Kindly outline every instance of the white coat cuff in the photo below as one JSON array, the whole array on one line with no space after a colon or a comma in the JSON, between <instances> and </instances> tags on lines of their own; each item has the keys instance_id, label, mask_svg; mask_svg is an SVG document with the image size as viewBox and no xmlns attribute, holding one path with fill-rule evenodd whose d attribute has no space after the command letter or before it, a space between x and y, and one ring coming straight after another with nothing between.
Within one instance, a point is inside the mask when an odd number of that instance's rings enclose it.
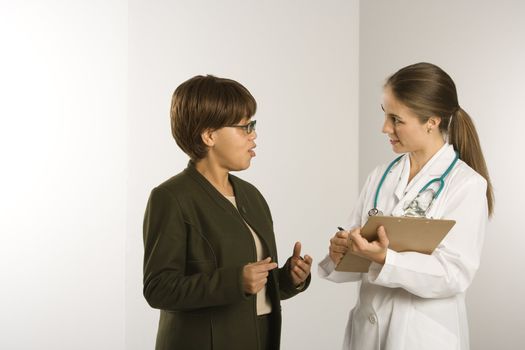
<instances>
[{"instance_id":1,"label":"white coat cuff","mask_svg":"<svg viewBox=\"0 0 525 350\"><path fill-rule=\"evenodd\" d=\"M390 272L395 264L395 261L397 257L398 253L388 248L384 264L380 264L375 262L372 262L369 268L368 274L368 278L370 283L379 284L385 283L388 279L389 272Z\"/></svg>"},{"instance_id":2,"label":"white coat cuff","mask_svg":"<svg viewBox=\"0 0 525 350\"><path fill-rule=\"evenodd\" d=\"M335 268L335 264L328 255L318 264L318 275L322 278L338 283L345 282L357 281L361 279L361 273L344 272L336 271Z\"/></svg>"},{"instance_id":3,"label":"white coat cuff","mask_svg":"<svg viewBox=\"0 0 525 350\"><path fill-rule=\"evenodd\" d=\"M335 273L335 265L328 255L318 264L318 275L323 278L328 278L334 271Z\"/></svg>"}]
</instances>

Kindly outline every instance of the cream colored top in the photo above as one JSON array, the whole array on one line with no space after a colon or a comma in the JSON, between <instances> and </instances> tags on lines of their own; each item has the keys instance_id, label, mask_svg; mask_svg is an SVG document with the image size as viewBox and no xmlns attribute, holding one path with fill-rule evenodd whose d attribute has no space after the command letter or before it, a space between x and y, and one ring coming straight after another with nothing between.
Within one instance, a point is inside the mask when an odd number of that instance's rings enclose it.
<instances>
[{"instance_id":1,"label":"cream colored top","mask_svg":"<svg viewBox=\"0 0 525 350\"><path fill-rule=\"evenodd\" d=\"M263 315L271 313L272 308L270 300L267 295L266 290L266 285L256 294L257 315ZM256 249L257 261L262 260L267 257L265 254L264 248L260 239L253 229L245 222L246 225L249 229L252 234L254 241ZM234 205L237 209L236 201L234 196L224 196Z\"/></svg>"}]
</instances>

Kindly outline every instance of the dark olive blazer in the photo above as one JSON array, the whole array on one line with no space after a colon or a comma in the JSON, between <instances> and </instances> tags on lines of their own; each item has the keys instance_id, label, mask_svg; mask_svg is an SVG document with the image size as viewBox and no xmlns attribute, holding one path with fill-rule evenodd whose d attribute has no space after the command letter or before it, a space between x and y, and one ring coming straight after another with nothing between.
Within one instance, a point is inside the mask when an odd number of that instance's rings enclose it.
<instances>
[{"instance_id":1,"label":"dark olive blazer","mask_svg":"<svg viewBox=\"0 0 525 350\"><path fill-rule=\"evenodd\" d=\"M250 225L259 236L270 256L277 262L277 254L271 214L266 201L254 186L233 175L229 175L235 193L238 210L201 175L191 161L184 171L158 186L151 193L144 218L144 296L150 305L161 310L156 345L156 350L207 350L249 350L258 348L257 321L255 297L245 295L242 283L242 271L245 264L256 261L256 252L253 237L244 221ZM268 278L267 291L272 303L273 329L272 349L279 349L281 321L280 300L288 298L298 293L291 280L288 261L282 268L273 270ZM310 280L310 276L305 286L304 291Z\"/></svg>"}]
</instances>

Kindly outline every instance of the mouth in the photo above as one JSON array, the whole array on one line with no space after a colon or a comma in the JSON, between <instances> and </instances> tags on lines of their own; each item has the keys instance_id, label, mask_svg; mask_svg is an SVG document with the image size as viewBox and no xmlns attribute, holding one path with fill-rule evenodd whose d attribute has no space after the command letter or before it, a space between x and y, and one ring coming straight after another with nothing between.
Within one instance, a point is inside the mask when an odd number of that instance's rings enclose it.
<instances>
[{"instance_id":1,"label":"mouth","mask_svg":"<svg viewBox=\"0 0 525 350\"><path fill-rule=\"evenodd\" d=\"M394 145L399 143L399 140L390 139L391 146L392 145Z\"/></svg>"},{"instance_id":2,"label":"mouth","mask_svg":"<svg viewBox=\"0 0 525 350\"><path fill-rule=\"evenodd\" d=\"M255 144L253 147L248 150L248 151L253 158L254 156L255 158L256 154L254 150L256 147L256 146Z\"/></svg>"}]
</instances>

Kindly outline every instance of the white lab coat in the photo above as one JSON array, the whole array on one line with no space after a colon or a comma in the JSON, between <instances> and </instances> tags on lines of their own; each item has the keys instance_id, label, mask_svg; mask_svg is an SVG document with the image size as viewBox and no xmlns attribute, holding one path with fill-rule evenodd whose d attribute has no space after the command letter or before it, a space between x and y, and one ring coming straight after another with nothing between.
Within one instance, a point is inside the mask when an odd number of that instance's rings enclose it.
<instances>
[{"instance_id":1,"label":"white lab coat","mask_svg":"<svg viewBox=\"0 0 525 350\"><path fill-rule=\"evenodd\" d=\"M445 185L426 217L453 219L457 222L445 238L431 255L409 252L399 253L388 249L384 266L373 262L367 273L335 272L333 263L328 256L319 263L319 273L321 277L338 283L360 281L359 299L355 307L350 312L345 334L343 350L430 350L469 349L469 339L465 300L465 293L478 269L488 215L485 179L460 159L445 179ZM452 146L446 143L408 184L410 162L407 154L390 171L381 189L378 200L378 207L386 215L403 216L403 205L414 198L422 187L430 180L441 176L453 161L455 154ZM376 168L369 176L351 216L347 229L364 226L368 216L368 210L372 208L376 189L388 164Z\"/></svg>"}]
</instances>

